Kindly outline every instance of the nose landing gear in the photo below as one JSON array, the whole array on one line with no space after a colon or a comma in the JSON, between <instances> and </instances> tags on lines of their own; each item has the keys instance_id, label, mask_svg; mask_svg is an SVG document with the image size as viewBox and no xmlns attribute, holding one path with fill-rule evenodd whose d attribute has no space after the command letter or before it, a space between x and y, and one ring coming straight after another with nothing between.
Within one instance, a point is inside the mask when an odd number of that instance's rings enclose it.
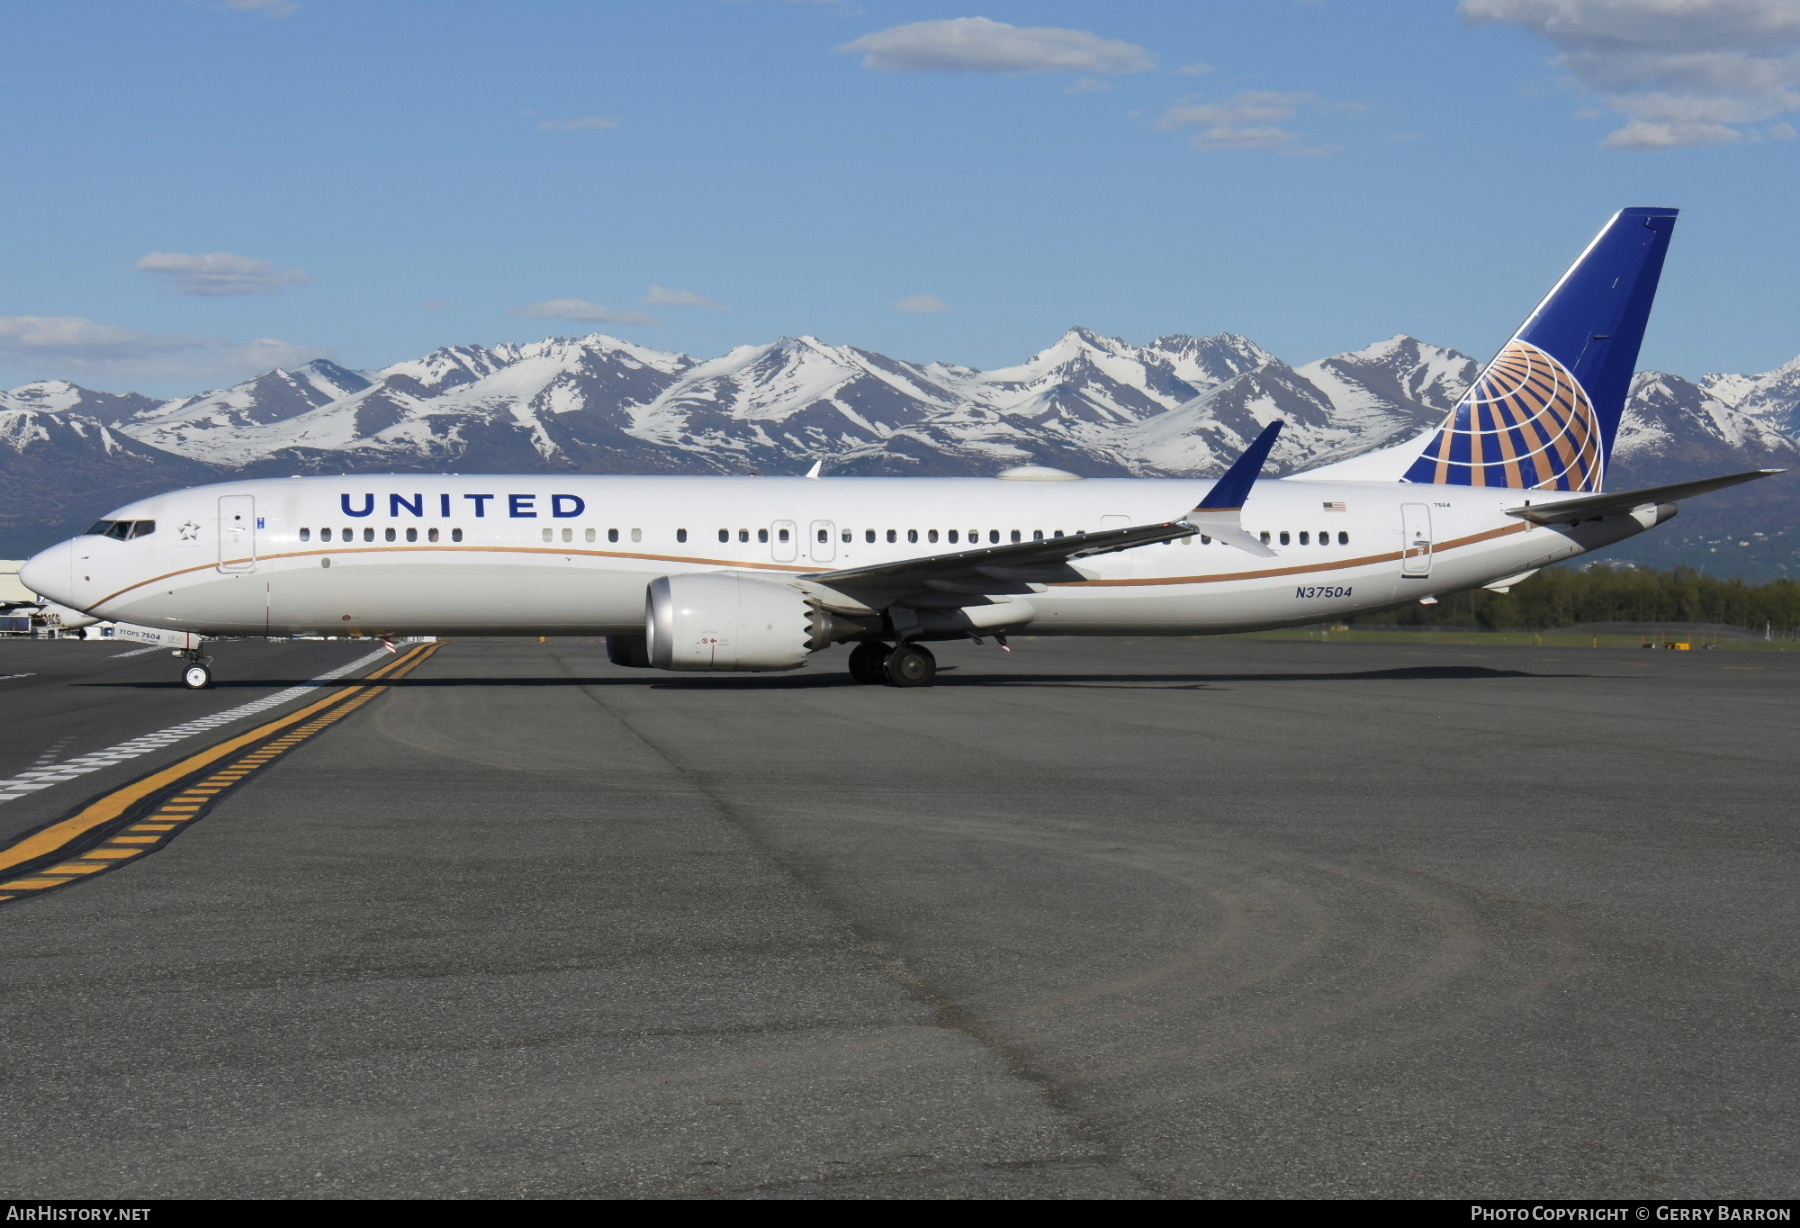
<instances>
[{"instance_id":1,"label":"nose landing gear","mask_svg":"<svg viewBox=\"0 0 1800 1228\"><path fill-rule=\"evenodd\" d=\"M918 644L889 645L878 641L862 641L851 650L849 665L851 675L857 682L902 687L918 687L934 685L936 667L935 658L929 650Z\"/></svg>"},{"instance_id":2,"label":"nose landing gear","mask_svg":"<svg viewBox=\"0 0 1800 1228\"><path fill-rule=\"evenodd\" d=\"M211 659L195 649L176 650L173 655L187 662L182 671L182 682L185 687L192 690L208 689L212 686L213 678L211 668Z\"/></svg>"}]
</instances>

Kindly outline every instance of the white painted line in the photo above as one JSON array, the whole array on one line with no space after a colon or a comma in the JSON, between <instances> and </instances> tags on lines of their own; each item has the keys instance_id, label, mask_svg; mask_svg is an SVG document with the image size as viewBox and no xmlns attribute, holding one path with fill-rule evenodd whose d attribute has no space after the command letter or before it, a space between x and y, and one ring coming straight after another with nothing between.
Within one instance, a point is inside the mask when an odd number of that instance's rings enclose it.
<instances>
[{"instance_id":1,"label":"white painted line","mask_svg":"<svg viewBox=\"0 0 1800 1228\"><path fill-rule=\"evenodd\" d=\"M112 654L110 659L120 659L137 656L162 650L162 645L153 645L148 647L141 648L120 653Z\"/></svg>"},{"instance_id":2,"label":"white painted line","mask_svg":"<svg viewBox=\"0 0 1800 1228\"><path fill-rule=\"evenodd\" d=\"M303 696L309 691L386 657L386 649L379 649L338 668L259 700L132 739L109 748L60 763L32 769L9 779L0 779L0 802L5 802L154 751L186 738L285 704Z\"/></svg>"},{"instance_id":3,"label":"white painted line","mask_svg":"<svg viewBox=\"0 0 1800 1228\"><path fill-rule=\"evenodd\" d=\"M36 676L35 673L21 673L17 674L0 676L0 681Z\"/></svg>"}]
</instances>

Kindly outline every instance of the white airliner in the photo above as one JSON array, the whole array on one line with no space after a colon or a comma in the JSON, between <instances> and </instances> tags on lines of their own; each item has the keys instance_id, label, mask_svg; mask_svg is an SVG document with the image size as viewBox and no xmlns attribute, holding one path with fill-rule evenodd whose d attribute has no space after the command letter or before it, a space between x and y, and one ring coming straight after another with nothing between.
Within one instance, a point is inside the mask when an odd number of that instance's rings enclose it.
<instances>
[{"instance_id":1,"label":"white airliner","mask_svg":"<svg viewBox=\"0 0 1800 1228\"><path fill-rule=\"evenodd\" d=\"M1502 589L1544 566L1640 533L1676 514L1675 500L1777 472L1770 469L1617 494L1601 488L1676 214L1675 209L1631 208L1615 215L1429 438L1281 480L1258 477L1282 423L1273 422L1197 505L1195 482L1164 479L1083 480L1029 467L997 479L542 476L346 476L236 482L172 492L110 511L91 531L31 558L20 575L30 589L90 615L182 634L185 684L206 687L212 676L198 636L607 635L613 662L679 671L789 671L835 643L850 642L849 670L858 681L928 686L936 666L923 642L1010 635L1189 635L1319 623L1480 586Z\"/></svg>"}]
</instances>

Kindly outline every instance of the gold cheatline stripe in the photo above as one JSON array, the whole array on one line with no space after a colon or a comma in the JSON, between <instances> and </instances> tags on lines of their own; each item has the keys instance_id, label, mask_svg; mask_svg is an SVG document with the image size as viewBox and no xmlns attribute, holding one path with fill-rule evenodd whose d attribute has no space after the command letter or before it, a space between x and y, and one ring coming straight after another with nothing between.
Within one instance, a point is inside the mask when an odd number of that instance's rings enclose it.
<instances>
[{"instance_id":1,"label":"gold cheatline stripe","mask_svg":"<svg viewBox=\"0 0 1800 1228\"><path fill-rule=\"evenodd\" d=\"M156 584L174 577L211 570L220 566L329 555L340 558L376 553L401 552L427 553L468 552L496 554L554 554L693 564L807 574L817 572L816 566L616 551L576 549L573 542L562 548L551 546L493 546L473 544L439 544L417 543L376 546L350 545L343 549L324 549L284 552L186 567L135 583L108 595L81 609L88 613L138 588Z\"/></svg>"},{"instance_id":2,"label":"gold cheatline stripe","mask_svg":"<svg viewBox=\"0 0 1800 1228\"><path fill-rule=\"evenodd\" d=\"M95 828L121 817L132 805L219 760L282 729L298 724L348 700L368 698L374 694L363 686L418 663L436 651L438 644L422 646L329 696L291 714L196 753L167 768L133 782L94 801L73 816L33 834L0 852L0 871L48 855Z\"/></svg>"}]
</instances>

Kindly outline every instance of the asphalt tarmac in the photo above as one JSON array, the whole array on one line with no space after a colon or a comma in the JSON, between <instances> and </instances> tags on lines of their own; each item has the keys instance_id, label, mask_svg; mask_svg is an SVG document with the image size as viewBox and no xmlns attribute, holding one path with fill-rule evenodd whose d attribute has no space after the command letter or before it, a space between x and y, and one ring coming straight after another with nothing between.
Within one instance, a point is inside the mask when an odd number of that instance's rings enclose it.
<instances>
[{"instance_id":1,"label":"asphalt tarmac","mask_svg":"<svg viewBox=\"0 0 1800 1228\"><path fill-rule=\"evenodd\" d=\"M1209 641L1034 641L944 648L939 687L908 691L850 684L839 651L796 675L688 677L611 667L599 641L452 642L352 714L243 779L166 847L109 873L0 906L0 1197L405 1196L1117 1197L1296 1196L1791 1198L1800 1192L1800 1063L1795 1060L1800 655ZM217 691L185 694L161 653L114 660L101 645L0 644L0 693L2 770L106 746L291 685L362 656L365 644L224 645ZM0 803L9 839L154 766L147 757Z\"/></svg>"}]
</instances>

